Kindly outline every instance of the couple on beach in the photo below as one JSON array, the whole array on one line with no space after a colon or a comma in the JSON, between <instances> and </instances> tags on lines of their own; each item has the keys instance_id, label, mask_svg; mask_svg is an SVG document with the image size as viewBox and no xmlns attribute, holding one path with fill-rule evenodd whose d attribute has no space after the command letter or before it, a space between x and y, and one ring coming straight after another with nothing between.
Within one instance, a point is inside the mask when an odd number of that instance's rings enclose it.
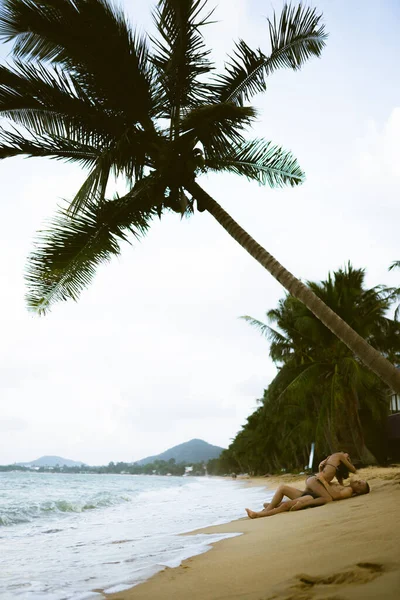
<instances>
[{"instance_id":1,"label":"couple on beach","mask_svg":"<svg viewBox=\"0 0 400 600\"><path fill-rule=\"evenodd\" d=\"M356 470L347 453L339 452L331 455L320 463L318 474L310 476L306 479L306 489L302 491L288 485L280 485L274 495L270 503L264 503L264 510L258 512L245 508L248 515L251 519L270 516L288 511L294 511L312 507L321 506L329 502L349 498L355 495L367 494L370 490L367 482L360 480L353 480L347 485L343 486L343 480L349 476L349 472L356 474ZM335 476L338 483L332 483ZM282 501L285 496L290 500Z\"/></svg>"}]
</instances>

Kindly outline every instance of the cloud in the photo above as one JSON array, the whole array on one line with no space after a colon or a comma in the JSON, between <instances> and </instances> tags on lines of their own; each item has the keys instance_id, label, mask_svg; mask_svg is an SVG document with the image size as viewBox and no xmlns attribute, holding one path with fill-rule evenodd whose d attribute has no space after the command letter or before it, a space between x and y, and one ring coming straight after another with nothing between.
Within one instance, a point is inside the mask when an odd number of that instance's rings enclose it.
<instances>
[{"instance_id":1,"label":"cloud","mask_svg":"<svg viewBox=\"0 0 400 600\"><path fill-rule=\"evenodd\" d=\"M268 357L268 342L237 317L247 313L261 320L284 294L284 289L205 212L185 222L173 215L155 222L143 242L123 245L121 256L100 268L93 283L77 302L60 303L45 319L28 314L24 302L24 268L35 231L52 216L60 198L72 198L85 176L80 168L52 161L14 159L0 162L3 208L0 226L0 312L2 343L0 347L2 413L3 417L0 463L28 460L44 454L55 454L93 464L150 456L195 436L224 447L228 445L277 371ZM366 105L371 73L354 85L354 73L363 74L351 51L345 63L341 59L342 48L354 42L354 29L343 29L343 10L331 5L338 26L329 41L326 55L296 74L286 70L271 77L266 96L256 100L263 116L253 133L291 148L307 172L307 183L300 188L271 191L232 176L203 177L200 182L251 235L293 273L305 279L318 280L350 259L357 266L367 267L370 284L398 282L398 272L387 273L387 266L397 257L399 210L398 168L399 108L394 108L385 125L373 99ZM214 17L219 23L208 27L207 40L219 65L232 50L234 40L242 37L252 46L266 48L268 37L264 11L271 15L271 8L256 0L219 0ZM367 45L376 24L372 21L358 32L358 46L363 48L365 64L371 64L369 53L395 71L397 53L386 54L385 46ZM146 29L152 26L148 3L124 0L133 22ZM398 98L383 81L380 93L386 106L395 106ZM351 89L351 99L341 91Z\"/></svg>"},{"instance_id":2,"label":"cloud","mask_svg":"<svg viewBox=\"0 0 400 600\"><path fill-rule=\"evenodd\" d=\"M365 134L357 143L358 149L357 161L359 170L364 183L379 185L379 187L387 187L385 186L400 188L400 107L395 107L384 125L380 127L375 120L369 119Z\"/></svg>"},{"instance_id":3,"label":"cloud","mask_svg":"<svg viewBox=\"0 0 400 600\"><path fill-rule=\"evenodd\" d=\"M17 417L13 417L0 417L0 431L3 433L7 433L24 430L28 428L28 422L21 418Z\"/></svg>"}]
</instances>

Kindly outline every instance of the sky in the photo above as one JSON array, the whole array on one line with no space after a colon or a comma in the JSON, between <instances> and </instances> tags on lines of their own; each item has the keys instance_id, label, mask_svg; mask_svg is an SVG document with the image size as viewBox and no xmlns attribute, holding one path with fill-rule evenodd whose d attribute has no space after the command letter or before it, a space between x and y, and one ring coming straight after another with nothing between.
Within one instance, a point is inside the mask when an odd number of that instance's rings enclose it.
<instances>
[{"instance_id":1,"label":"sky","mask_svg":"<svg viewBox=\"0 0 400 600\"><path fill-rule=\"evenodd\" d=\"M100 267L92 286L82 293L79 302L58 303L45 318L26 311L24 269L37 230L44 227L62 200L72 198L86 176L81 168L47 160L14 158L0 163L2 217L0 221L0 464L32 460L47 453L91 464L136 460L197 437L226 448L254 409L277 370L268 355L268 342L239 317L246 314L262 320L284 295L284 289L205 212L183 221L175 214L155 222L143 242L123 246L121 256ZM400 5L397 0L318 0L311 5L323 12L329 39L321 58L309 61L300 72L282 71L271 76L266 93L253 101L260 114L251 136L262 136L292 151L307 174L306 184L294 189L274 190L227 175L202 176L200 184L267 250L300 279L318 281L349 261L367 271L366 285L399 285L400 271L387 272L390 264L400 258L398 227L400 215L400 80L398 76ZM283 2L254 0L208 0L217 22L204 32L218 69L238 38L268 53L267 16L281 9ZM124 0L123 5L131 20L142 30L151 30L151 1ZM0 47L0 57L4 63L10 47Z\"/></svg>"}]
</instances>

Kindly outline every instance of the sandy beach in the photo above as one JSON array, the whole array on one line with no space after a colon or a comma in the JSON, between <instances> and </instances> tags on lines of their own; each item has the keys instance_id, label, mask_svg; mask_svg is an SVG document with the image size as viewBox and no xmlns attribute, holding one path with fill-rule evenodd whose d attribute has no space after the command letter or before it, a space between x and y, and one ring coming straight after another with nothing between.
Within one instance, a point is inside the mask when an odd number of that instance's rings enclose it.
<instances>
[{"instance_id":1,"label":"sandy beach","mask_svg":"<svg viewBox=\"0 0 400 600\"><path fill-rule=\"evenodd\" d=\"M127 591L107 596L111 600L228 600L232 599L255 600L328 600L377 599L398 600L400 593L400 466L386 468L372 467L359 471L358 477L368 480L371 486L371 494L331 503L322 507L255 520L244 518L221 526L204 529L202 533L239 532L243 535L216 543L209 552L187 560L177 568L164 570L146 582ZM248 479L248 485L264 485L274 490L280 482L292 484L300 489L304 488L304 477L283 476L279 477ZM249 507L257 510L262 507Z\"/></svg>"}]
</instances>

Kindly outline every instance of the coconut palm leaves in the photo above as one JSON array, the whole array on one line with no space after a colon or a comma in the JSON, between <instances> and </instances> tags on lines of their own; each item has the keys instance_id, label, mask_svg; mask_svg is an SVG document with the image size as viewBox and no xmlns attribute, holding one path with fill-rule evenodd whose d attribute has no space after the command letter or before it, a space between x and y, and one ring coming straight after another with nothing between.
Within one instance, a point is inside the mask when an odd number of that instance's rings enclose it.
<instances>
[{"instance_id":1,"label":"coconut palm leaves","mask_svg":"<svg viewBox=\"0 0 400 600\"><path fill-rule=\"evenodd\" d=\"M149 177L136 185L131 192L124 197L98 204L88 203L72 219L68 209L61 210L51 224L50 231L40 232L37 244L37 250L32 253L27 268L26 278L32 290L28 298L28 306L39 313L45 312L57 301L70 299L77 300L82 289L89 285L99 264L107 261L114 255L120 254L120 241L128 241L128 231L136 239L143 237L150 226L152 217L157 214L154 207L163 203L162 188L156 178Z\"/></svg>"},{"instance_id":2,"label":"coconut palm leaves","mask_svg":"<svg viewBox=\"0 0 400 600\"><path fill-rule=\"evenodd\" d=\"M205 157L204 165L211 170L230 172L239 175L243 175L250 180L254 180L263 185L267 184L271 187L281 187L285 185L295 186L305 181L305 175L298 163L291 153L282 148L262 139L255 139L228 146L218 154L214 153Z\"/></svg>"},{"instance_id":3,"label":"coconut palm leaves","mask_svg":"<svg viewBox=\"0 0 400 600\"><path fill-rule=\"evenodd\" d=\"M14 42L13 55L18 59L58 65L71 74L75 76L86 93L95 98L103 107L113 111L122 112L131 119L147 119L151 104L151 70L145 41L133 32L123 13L106 0L79 0L75 3L71 0L4 0L0 13L0 35L2 39Z\"/></svg>"},{"instance_id":4,"label":"coconut palm leaves","mask_svg":"<svg viewBox=\"0 0 400 600\"><path fill-rule=\"evenodd\" d=\"M256 112L253 107L240 107L226 103L208 104L192 110L181 119L180 128L185 141L190 140L192 148L201 142L205 158L212 156L223 156L228 150L231 145L235 146L245 142L244 131L255 120ZM203 166L208 166L205 162Z\"/></svg>"},{"instance_id":5,"label":"coconut palm leaves","mask_svg":"<svg viewBox=\"0 0 400 600\"><path fill-rule=\"evenodd\" d=\"M217 81L211 76L212 67L202 31L212 18L204 0L160 0L154 12L157 34L150 49L148 40L133 31L124 14L107 0L5 0L0 10L0 37L13 43L14 65L0 66L0 112L14 127L7 127L0 132L0 158L23 154L34 157L49 157L79 163L89 171L71 203L58 213L50 231L41 233L28 264L28 306L44 314L57 300L76 299L83 288L92 280L97 264L119 251L119 244L131 231L144 235L152 216L171 209L182 214L192 214L193 206L184 186L206 171L229 171L274 187L301 184L304 174L292 154L265 140L246 140L246 131L256 116L256 110L242 102L261 74L251 69L252 52L248 50L246 82L234 75L228 63L227 74ZM326 35L314 10L286 7L281 15L269 23L271 52L262 69L263 78L280 66L298 68L308 58L321 52ZM125 176L132 191L122 199L110 200L105 197L112 177ZM146 210L142 205L143 189L146 189ZM235 93L225 93L230 84Z\"/></svg>"},{"instance_id":6,"label":"coconut palm leaves","mask_svg":"<svg viewBox=\"0 0 400 600\"><path fill-rule=\"evenodd\" d=\"M171 119L171 133L177 134L175 130L178 126L181 111L198 106L202 103L211 101L211 91L210 86L201 81L201 76L210 72L211 66L208 58L210 51L206 47L202 34L202 28L209 23L212 12L204 12L207 0L161 0L155 10L154 18L159 37L153 39L155 50L152 61L156 68L161 94L161 105L166 117Z\"/></svg>"},{"instance_id":7,"label":"coconut palm leaves","mask_svg":"<svg viewBox=\"0 0 400 600\"><path fill-rule=\"evenodd\" d=\"M321 16L313 9L301 6L293 7L285 5L278 20L275 15L272 21L268 19L271 49L271 54L265 55L260 49L252 50L242 39L236 44L234 53L226 65L226 73L217 77L217 92L221 101L237 103L241 105L257 93L265 91L266 87L266 80L271 73L280 68L287 68L298 69L312 56L320 56L326 42L327 37L324 26L321 22Z\"/></svg>"},{"instance_id":8,"label":"coconut palm leaves","mask_svg":"<svg viewBox=\"0 0 400 600\"><path fill-rule=\"evenodd\" d=\"M268 311L267 316L273 327L250 317L243 317L247 322L270 340L270 356L279 367L279 373L267 393L266 414L271 406L278 406L285 415L285 424L292 414L300 422L305 419L309 436L300 442L305 445L312 439L317 441L320 454L337 450L341 444L350 444L357 452L360 459L365 459L367 452L365 447L363 426L360 420L360 409L369 412L378 423L387 409L387 391L378 378L361 364L345 345L336 338L300 301L288 295L275 309ZM387 313L393 302L393 290L384 286L365 289L364 284L365 274L363 269L355 269L349 264L345 269L341 269L321 283L309 282L309 286L338 314L346 318L348 323L375 347L392 359L395 364L400 362L400 324L387 317ZM312 423L312 433L308 428ZM289 429L288 436L293 435Z\"/></svg>"},{"instance_id":9,"label":"coconut palm leaves","mask_svg":"<svg viewBox=\"0 0 400 600\"><path fill-rule=\"evenodd\" d=\"M314 9L285 5L281 13L268 22L270 51L252 50L244 41L239 41L222 74L214 76L202 32L212 17L205 0L159 0L154 13L157 33L151 43L132 29L122 10L116 8L110 0L4 0L0 8L0 38L13 43L13 66L0 66L0 114L9 120L0 132L0 158L23 154L36 157L43 156L78 162L88 169L85 180L67 208L55 220L55 229L42 236L28 264L28 306L43 313L58 299L74 298L92 278L96 266L104 257L98 245L88 264L76 258L85 255L78 250L104 241L106 255L112 254L113 245L103 229L95 234L103 208L119 210L118 202L106 198L112 176L123 176L127 183L126 202L133 205L123 213L132 217L132 222L122 221L115 236L123 240L129 230L145 232L137 190L141 181L158 181L154 204L146 207L146 218L155 213L161 217L167 209L188 216L196 209L208 211L250 254L294 295L307 305L329 328L393 389L400 391L400 374L390 363L363 340L253 239L199 185L195 179L209 170L232 172L274 187L301 184L305 176L291 153L265 140L248 140L246 133L256 115L254 107L245 104L254 94L265 90L267 77L279 68L299 69L309 58L320 55L327 38L321 18Z\"/></svg>"}]
</instances>

